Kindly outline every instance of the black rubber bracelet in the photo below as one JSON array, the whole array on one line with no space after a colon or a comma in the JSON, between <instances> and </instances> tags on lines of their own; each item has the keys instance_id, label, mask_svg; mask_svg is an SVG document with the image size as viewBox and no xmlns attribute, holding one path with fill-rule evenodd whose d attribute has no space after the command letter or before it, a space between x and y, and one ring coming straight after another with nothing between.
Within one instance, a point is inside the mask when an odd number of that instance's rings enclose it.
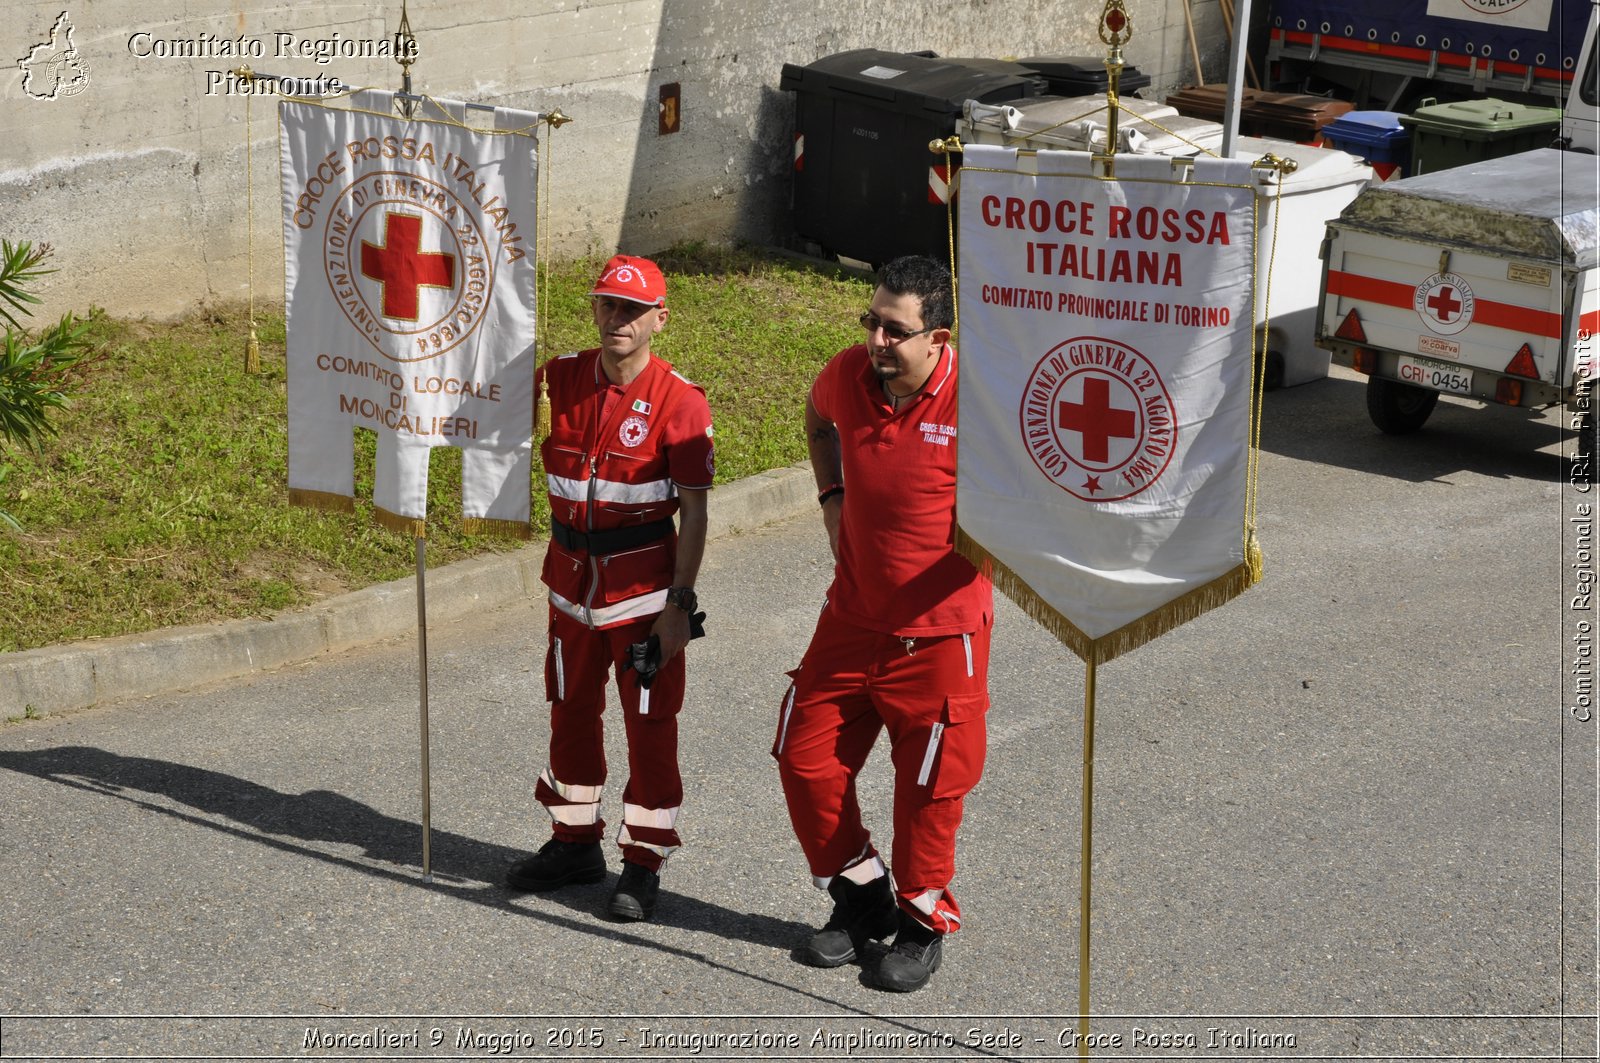
<instances>
[{"instance_id":1,"label":"black rubber bracelet","mask_svg":"<svg viewBox=\"0 0 1600 1063\"><path fill-rule=\"evenodd\" d=\"M818 501L819 505L825 505L828 500L844 493L845 489L843 485L835 484L821 492L818 496Z\"/></svg>"}]
</instances>

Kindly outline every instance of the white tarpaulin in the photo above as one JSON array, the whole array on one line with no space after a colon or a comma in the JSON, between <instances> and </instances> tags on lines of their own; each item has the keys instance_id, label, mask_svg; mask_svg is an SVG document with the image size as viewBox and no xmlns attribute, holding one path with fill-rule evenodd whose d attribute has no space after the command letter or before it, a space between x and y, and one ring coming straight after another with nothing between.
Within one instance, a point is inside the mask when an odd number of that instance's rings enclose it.
<instances>
[{"instance_id":1,"label":"white tarpaulin","mask_svg":"<svg viewBox=\"0 0 1600 1063\"><path fill-rule=\"evenodd\" d=\"M1256 176L1246 160L1197 159L1188 174L1166 157L1117 155L1114 180L1104 179L1088 153L966 146L959 186L959 342L965 362L961 379L957 498L958 542L964 554L990 569L998 585L1086 660L1105 661L1242 592L1259 576L1246 515L1251 441Z\"/></svg>"},{"instance_id":2,"label":"white tarpaulin","mask_svg":"<svg viewBox=\"0 0 1600 1063\"><path fill-rule=\"evenodd\" d=\"M354 427L378 433L373 505L384 524L421 535L425 529L428 459L432 447L449 445L463 450L463 510L469 529L526 535L529 524L534 346L536 144L533 113L495 109L493 130L467 128L461 105L437 104L442 121L394 117L392 93L367 91L333 105L288 99L280 104L287 319L289 483L292 502L349 509L354 498Z\"/></svg>"}]
</instances>

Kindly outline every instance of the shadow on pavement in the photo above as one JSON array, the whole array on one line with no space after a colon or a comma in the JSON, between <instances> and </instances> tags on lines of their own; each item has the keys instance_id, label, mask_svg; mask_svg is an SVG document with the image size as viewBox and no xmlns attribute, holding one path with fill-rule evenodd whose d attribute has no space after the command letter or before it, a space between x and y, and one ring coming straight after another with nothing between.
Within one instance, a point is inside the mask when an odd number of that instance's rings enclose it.
<instances>
[{"instance_id":1,"label":"shadow on pavement","mask_svg":"<svg viewBox=\"0 0 1600 1063\"><path fill-rule=\"evenodd\" d=\"M473 903L535 918L569 929L674 953L797 992L803 989L725 966L705 954L674 947L625 931L625 924L598 921L612 882L536 896L538 903L560 905L575 914L572 919L517 903L531 897L507 892L500 883L505 868L525 852L447 832L433 831L431 846L433 882L421 881L419 825L386 815L358 801L324 789L292 795L224 773L158 759L122 755L91 747L66 746L34 751L0 751L1 768L135 804L142 809L310 859L400 882ZM672 891L667 878L656 924L787 951L812 930L803 923L736 911ZM319 846L357 847L359 855L345 855Z\"/></svg>"},{"instance_id":2,"label":"shadow on pavement","mask_svg":"<svg viewBox=\"0 0 1600 1063\"><path fill-rule=\"evenodd\" d=\"M1566 471L1560 454L1545 452L1571 435L1563 427L1566 415L1442 397L1435 412L1418 432L1401 437L1381 433L1366 414L1365 381L1331 377L1293 387L1271 391L1264 395L1261 444L1263 452L1415 482L1444 481L1461 472L1501 478L1558 481Z\"/></svg>"}]
</instances>

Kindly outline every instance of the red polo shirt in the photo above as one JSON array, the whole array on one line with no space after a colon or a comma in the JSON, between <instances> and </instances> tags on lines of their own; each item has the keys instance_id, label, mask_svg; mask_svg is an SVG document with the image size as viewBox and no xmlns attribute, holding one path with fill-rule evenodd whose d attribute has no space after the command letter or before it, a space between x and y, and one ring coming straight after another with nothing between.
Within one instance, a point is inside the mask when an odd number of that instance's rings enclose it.
<instances>
[{"instance_id":1,"label":"red polo shirt","mask_svg":"<svg viewBox=\"0 0 1600 1063\"><path fill-rule=\"evenodd\" d=\"M845 486L835 579L828 593L829 604L847 620L866 629L897 635L928 636L976 631L993 613L991 583L954 550L956 468L957 354L948 344L922 391L898 411L891 410L863 344L839 352L823 369L812 386L811 401L818 414L838 429Z\"/></svg>"}]
</instances>

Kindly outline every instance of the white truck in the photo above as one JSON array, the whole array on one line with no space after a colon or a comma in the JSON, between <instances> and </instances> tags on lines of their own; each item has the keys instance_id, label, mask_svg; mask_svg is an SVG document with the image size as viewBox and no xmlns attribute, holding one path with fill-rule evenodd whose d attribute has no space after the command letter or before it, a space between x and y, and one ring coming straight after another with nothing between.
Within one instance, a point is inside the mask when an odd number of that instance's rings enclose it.
<instances>
[{"instance_id":1,"label":"white truck","mask_svg":"<svg viewBox=\"0 0 1600 1063\"><path fill-rule=\"evenodd\" d=\"M1591 17L1577 71L1563 111L1562 134L1558 146L1571 150L1595 154L1600 148L1600 104L1600 58L1597 54L1597 28L1600 24L1600 0L1591 5Z\"/></svg>"},{"instance_id":2,"label":"white truck","mask_svg":"<svg viewBox=\"0 0 1600 1063\"><path fill-rule=\"evenodd\" d=\"M1270 0L1266 56L1267 88L1323 94L1331 88L1361 109L1410 111L1426 97L1449 100L1483 95L1550 107L1570 95L1590 14L1588 0Z\"/></svg>"}]
</instances>

